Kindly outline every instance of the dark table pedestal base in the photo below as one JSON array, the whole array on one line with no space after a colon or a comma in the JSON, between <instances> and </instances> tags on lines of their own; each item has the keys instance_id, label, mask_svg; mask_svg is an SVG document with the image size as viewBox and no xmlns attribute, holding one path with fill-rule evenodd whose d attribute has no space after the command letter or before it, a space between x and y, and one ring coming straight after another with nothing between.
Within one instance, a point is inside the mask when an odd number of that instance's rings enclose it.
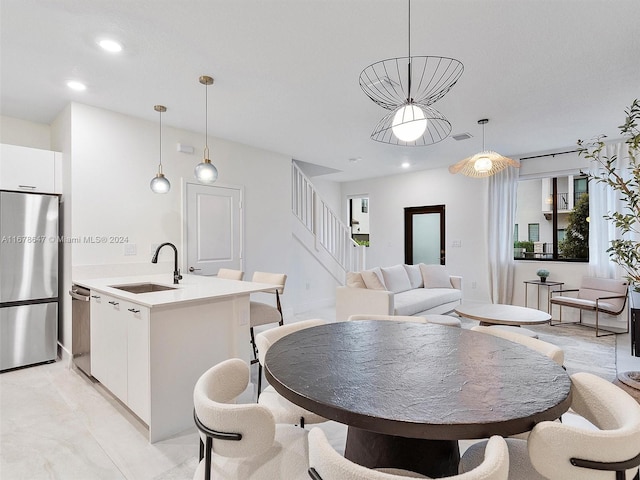
<instances>
[{"instance_id":1,"label":"dark table pedestal base","mask_svg":"<svg viewBox=\"0 0 640 480\"><path fill-rule=\"evenodd\" d=\"M460 456L458 442L454 440L431 440L401 437L373 432L352 427L348 428L345 457L353 462L369 468L401 468L435 478L457 475Z\"/></svg>"}]
</instances>

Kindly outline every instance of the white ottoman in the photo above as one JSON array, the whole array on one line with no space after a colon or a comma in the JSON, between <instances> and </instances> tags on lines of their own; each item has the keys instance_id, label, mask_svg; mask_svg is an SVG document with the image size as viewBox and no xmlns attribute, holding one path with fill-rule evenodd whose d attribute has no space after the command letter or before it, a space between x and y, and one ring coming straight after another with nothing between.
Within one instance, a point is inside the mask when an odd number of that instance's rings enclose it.
<instances>
[{"instance_id":1,"label":"white ottoman","mask_svg":"<svg viewBox=\"0 0 640 480\"><path fill-rule=\"evenodd\" d=\"M446 315L426 314L428 315L420 315L426 319L427 323L431 323L448 326L461 327L461 322L458 318Z\"/></svg>"},{"instance_id":2,"label":"white ottoman","mask_svg":"<svg viewBox=\"0 0 640 480\"><path fill-rule=\"evenodd\" d=\"M499 329L526 336L533 338L538 339L538 334L526 328L516 326L504 325L491 325L490 328L494 329Z\"/></svg>"}]
</instances>

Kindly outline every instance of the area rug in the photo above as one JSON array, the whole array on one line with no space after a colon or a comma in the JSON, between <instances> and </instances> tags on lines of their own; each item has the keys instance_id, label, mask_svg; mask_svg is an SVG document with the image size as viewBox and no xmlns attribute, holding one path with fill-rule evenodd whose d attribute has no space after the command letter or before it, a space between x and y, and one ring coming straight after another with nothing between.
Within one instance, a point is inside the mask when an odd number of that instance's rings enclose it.
<instances>
[{"instance_id":1,"label":"area rug","mask_svg":"<svg viewBox=\"0 0 640 480\"><path fill-rule=\"evenodd\" d=\"M565 357L564 366L569 374L580 372L588 372L613 382L616 378L616 364L615 335L595 337L595 330L575 325L567 325L557 326L539 325L539 326L526 327L538 333L539 339L556 345L564 350Z\"/></svg>"},{"instance_id":2,"label":"area rug","mask_svg":"<svg viewBox=\"0 0 640 480\"><path fill-rule=\"evenodd\" d=\"M596 337L593 329L568 324L560 326L539 325L533 326L527 326L527 329L534 331L538 334L539 339L558 346L563 349L565 357L564 366L569 374L580 372L590 372L612 382L616 379L616 366L615 335ZM463 328L471 328L479 323L464 318L460 318Z\"/></svg>"}]
</instances>

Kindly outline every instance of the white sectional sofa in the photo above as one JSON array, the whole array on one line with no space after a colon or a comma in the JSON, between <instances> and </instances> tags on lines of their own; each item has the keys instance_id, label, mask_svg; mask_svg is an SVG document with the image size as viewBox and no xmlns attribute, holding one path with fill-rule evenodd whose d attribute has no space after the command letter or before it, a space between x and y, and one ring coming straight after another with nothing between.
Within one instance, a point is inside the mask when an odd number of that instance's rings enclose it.
<instances>
[{"instance_id":1,"label":"white sectional sofa","mask_svg":"<svg viewBox=\"0 0 640 480\"><path fill-rule=\"evenodd\" d=\"M442 314L451 312L462 301L462 277L449 275L444 266L420 264L416 265L405 265L401 264L388 267L376 268L360 272L348 272L346 286L337 287L336 296L336 321L344 321L352 314L413 315Z\"/></svg>"}]
</instances>

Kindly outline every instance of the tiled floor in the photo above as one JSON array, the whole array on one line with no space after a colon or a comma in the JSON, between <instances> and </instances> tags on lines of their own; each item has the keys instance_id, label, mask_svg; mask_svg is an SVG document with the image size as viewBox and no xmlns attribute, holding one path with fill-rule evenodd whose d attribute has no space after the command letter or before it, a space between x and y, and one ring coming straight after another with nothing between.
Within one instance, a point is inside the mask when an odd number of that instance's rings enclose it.
<instances>
[{"instance_id":1,"label":"tiled floor","mask_svg":"<svg viewBox=\"0 0 640 480\"><path fill-rule=\"evenodd\" d=\"M164 480L192 478L197 463L198 439L194 429L152 445L147 442L145 427L96 383L63 361L0 374L0 479L30 479L121 479L140 480L153 479ZM623 370L640 370L640 358L630 356L629 336L619 335L617 357L618 368ZM329 434L335 447L344 446L345 430L343 426L331 422L324 427ZM316 318L335 319L335 312L332 308L299 315L296 319ZM243 401L251 401L253 394L248 390L243 397ZM462 451L470 442L461 442Z\"/></svg>"}]
</instances>

